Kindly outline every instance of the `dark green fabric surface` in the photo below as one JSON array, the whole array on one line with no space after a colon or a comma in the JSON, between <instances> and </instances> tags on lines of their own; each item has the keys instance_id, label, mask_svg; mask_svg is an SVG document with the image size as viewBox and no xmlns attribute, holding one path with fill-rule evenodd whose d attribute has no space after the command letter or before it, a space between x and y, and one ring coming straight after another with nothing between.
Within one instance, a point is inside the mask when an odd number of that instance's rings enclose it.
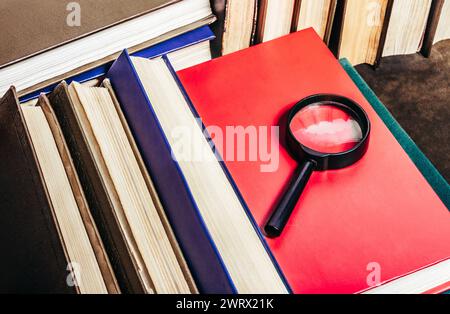
<instances>
[{"instance_id":1,"label":"dark green fabric surface","mask_svg":"<svg viewBox=\"0 0 450 314\"><path fill-rule=\"evenodd\" d=\"M448 183L429 160L423 153L390 113L388 109L384 106L367 84L353 67L347 59L343 59L339 61L343 67L383 121L387 126L414 163L424 176L445 205L450 209L450 186Z\"/></svg>"}]
</instances>

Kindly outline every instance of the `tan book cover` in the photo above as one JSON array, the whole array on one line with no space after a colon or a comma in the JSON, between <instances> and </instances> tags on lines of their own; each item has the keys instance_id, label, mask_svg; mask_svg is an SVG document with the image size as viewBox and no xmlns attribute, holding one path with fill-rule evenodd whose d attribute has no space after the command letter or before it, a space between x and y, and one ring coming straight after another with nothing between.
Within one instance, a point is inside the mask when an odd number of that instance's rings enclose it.
<instances>
[{"instance_id":1,"label":"tan book cover","mask_svg":"<svg viewBox=\"0 0 450 314\"><path fill-rule=\"evenodd\" d=\"M126 1L126 6L122 0L82 0L72 1L50 0L41 1L31 0L1 0L0 5L1 16L0 21L1 36L0 55L0 67L4 66L28 57L119 23L129 19L152 11L180 0L140 0Z\"/></svg>"}]
</instances>

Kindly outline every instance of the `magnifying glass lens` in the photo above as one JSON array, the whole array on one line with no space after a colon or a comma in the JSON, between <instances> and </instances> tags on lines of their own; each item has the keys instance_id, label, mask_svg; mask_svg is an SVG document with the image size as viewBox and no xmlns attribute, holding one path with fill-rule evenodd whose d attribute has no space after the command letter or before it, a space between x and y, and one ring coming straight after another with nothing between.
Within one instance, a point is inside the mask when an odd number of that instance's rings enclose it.
<instances>
[{"instance_id":1,"label":"magnifying glass lens","mask_svg":"<svg viewBox=\"0 0 450 314\"><path fill-rule=\"evenodd\" d=\"M314 103L305 107L295 114L289 126L293 135L299 143L315 151L322 153L342 153L350 150L359 144L363 138L363 134L362 129L358 122L346 111L330 102L324 103Z\"/></svg>"}]
</instances>

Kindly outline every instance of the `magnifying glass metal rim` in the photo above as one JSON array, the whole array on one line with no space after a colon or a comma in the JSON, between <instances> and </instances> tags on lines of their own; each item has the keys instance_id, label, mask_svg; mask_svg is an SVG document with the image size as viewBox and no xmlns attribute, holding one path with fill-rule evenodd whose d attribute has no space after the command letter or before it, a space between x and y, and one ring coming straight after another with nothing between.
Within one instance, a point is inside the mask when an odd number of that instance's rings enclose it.
<instances>
[{"instance_id":1,"label":"magnifying glass metal rim","mask_svg":"<svg viewBox=\"0 0 450 314\"><path fill-rule=\"evenodd\" d=\"M361 159L367 151L369 142L371 127L370 121L365 111L354 101L344 96L329 94L316 94L303 99L294 106L289 113L288 118L287 141L288 149L293 158L299 161L299 165L293 176L293 178L276 208L272 213L264 227L265 234L269 237L273 238L277 237L281 234L305 187L312 173L316 171L330 170L343 168L352 165ZM296 114L302 109L315 103L333 106L341 109L350 114L360 126L363 133L362 139L352 148L346 151L337 153L331 153L319 152L304 145L298 141L292 132L291 127L291 123Z\"/></svg>"},{"instance_id":2,"label":"magnifying glass metal rim","mask_svg":"<svg viewBox=\"0 0 450 314\"><path fill-rule=\"evenodd\" d=\"M289 112L288 118L287 141L288 149L293 158L299 161L310 159L314 161L316 165L315 170L320 171L338 169L344 168L353 164L363 157L368 148L371 126L370 121L364 109L354 101L344 96L332 94L317 94L307 97L299 101ZM327 103L331 106L339 108L350 114L360 126L363 133L362 140L349 150L343 152L335 153L320 152L310 148L301 143L293 134L290 126L293 119L299 111L313 104Z\"/></svg>"}]
</instances>

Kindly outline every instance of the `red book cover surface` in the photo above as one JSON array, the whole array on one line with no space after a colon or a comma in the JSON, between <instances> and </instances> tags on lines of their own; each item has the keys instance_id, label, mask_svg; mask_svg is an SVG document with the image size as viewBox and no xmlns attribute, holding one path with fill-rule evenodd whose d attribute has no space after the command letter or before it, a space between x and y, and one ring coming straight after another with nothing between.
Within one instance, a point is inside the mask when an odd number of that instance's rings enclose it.
<instances>
[{"instance_id":1,"label":"red book cover surface","mask_svg":"<svg viewBox=\"0 0 450 314\"><path fill-rule=\"evenodd\" d=\"M340 94L356 101L366 110L373 127L368 152L359 162L345 169L314 173L299 201L282 235L275 239L266 240L294 293L356 293L366 289L378 279L381 283L450 257L450 213L354 83L313 30L299 32L178 72L179 77L205 126L217 126L225 130L227 126L277 126L292 106L306 96L318 93ZM257 223L262 226L281 196L297 165L281 143L280 147L279 166L272 172L262 172L260 166L268 162L261 160L234 161L226 158L226 145L218 144L229 171ZM272 140L278 140L277 133L272 133Z\"/></svg>"}]
</instances>

